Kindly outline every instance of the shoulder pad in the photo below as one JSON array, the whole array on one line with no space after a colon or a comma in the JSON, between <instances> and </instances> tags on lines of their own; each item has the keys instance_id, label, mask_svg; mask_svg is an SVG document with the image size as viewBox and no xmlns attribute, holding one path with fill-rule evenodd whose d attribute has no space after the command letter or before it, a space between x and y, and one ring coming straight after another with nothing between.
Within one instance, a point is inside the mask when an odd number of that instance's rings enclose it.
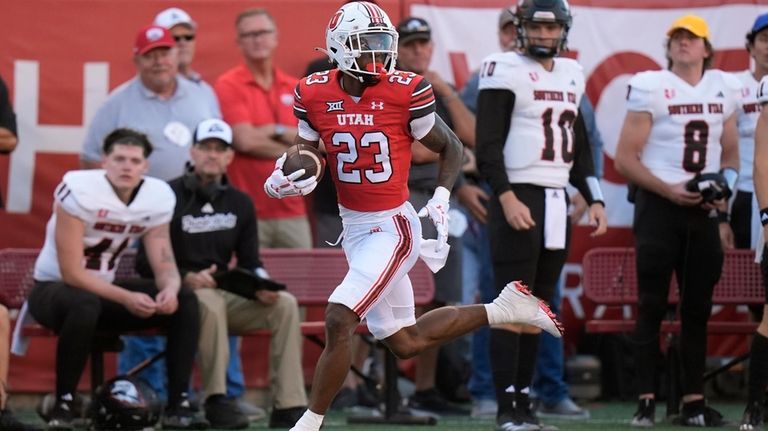
<instances>
[{"instance_id":1,"label":"shoulder pad","mask_svg":"<svg viewBox=\"0 0 768 431\"><path fill-rule=\"evenodd\" d=\"M630 80L628 84L633 88L645 91L651 91L660 87L664 78L663 79L662 71L647 71L643 72L640 72L634 75Z\"/></svg>"},{"instance_id":2,"label":"shoulder pad","mask_svg":"<svg viewBox=\"0 0 768 431\"><path fill-rule=\"evenodd\" d=\"M718 71L724 83L728 89L733 90L740 90L744 86L740 79L734 73L724 72L726 71L716 70Z\"/></svg>"},{"instance_id":3,"label":"shoulder pad","mask_svg":"<svg viewBox=\"0 0 768 431\"><path fill-rule=\"evenodd\" d=\"M558 57L554 59L558 64L571 68L582 73L583 73L583 68L581 64L577 61L573 59L562 57Z\"/></svg>"},{"instance_id":4,"label":"shoulder pad","mask_svg":"<svg viewBox=\"0 0 768 431\"><path fill-rule=\"evenodd\" d=\"M131 206L138 211L173 212L176 200L176 196L168 183L157 178L145 176L144 181L141 187L140 194Z\"/></svg>"},{"instance_id":5,"label":"shoulder pad","mask_svg":"<svg viewBox=\"0 0 768 431\"><path fill-rule=\"evenodd\" d=\"M525 64L520 54L513 52L498 52L490 55L486 57L483 61L483 63L490 62L495 62L498 64L503 64L508 67L516 67Z\"/></svg>"},{"instance_id":6,"label":"shoulder pad","mask_svg":"<svg viewBox=\"0 0 768 431\"><path fill-rule=\"evenodd\" d=\"M760 104L764 104L768 103L768 75L763 76L758 87L758 91L756 96Z\"/></svg>"}]
</instances>

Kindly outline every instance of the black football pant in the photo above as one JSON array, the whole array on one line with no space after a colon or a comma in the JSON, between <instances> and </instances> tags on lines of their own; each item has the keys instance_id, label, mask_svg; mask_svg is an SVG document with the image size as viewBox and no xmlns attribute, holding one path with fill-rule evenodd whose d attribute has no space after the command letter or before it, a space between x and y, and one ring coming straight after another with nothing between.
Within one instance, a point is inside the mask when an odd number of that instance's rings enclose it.
<instances>
[{"instance_id":1,"label":"black football pant","mask_svg":"<svg viewBox=\"0 0 768 431\"><path fill-rule=\"evenodd\" d=\"M567 257L570 234L570 223L566 216L566 242L564 250L547 250L544 245L545 191L542 187L523 184L512 184L511 187L518 199L527 205L536 224L533 228L523 231L515 230L507 223L498 199L491 199L488 224L496 290L500 292L511 281L520 280L527 285L536 296L548 302L552 299L562 269ZM538 352L539 335L525 334L520 335L501 329L492 329L490 339L491 365L500 414L508 413L515 402L509 388L514 386L518 392L531 385Z\"/></svg>"},{"instance_id":2,"label":"black football pant","mask_svg":"<svg viewBox=\"0 0 768 431\"><path fill-rule=\"evenodd\" d=\"M56 395L74 394L90 353L96 331L109 331L120 332L153 328L162 328L167 334L166 358L169 394L169 405L174 406L188 389L193 363L196 353L199 334L199 309L196 295L189 288L182 288L178 295L178 309L173 315L155 315L145 319L133 315L122 305L105 299L85 290L69 286L62 282L44 282L36 281L28 300L31 314L41 324L58 334L56 361ZM143 292L153 298L159 293L153 280L141 279L116 280L115 284L131 291Z\"/></svg>"},{"instance_id":3,"label":"black football pant","mask_svg":"<svg viewBox=\"0 0 768 431\"><path fill-rule=\"evenodd\" d=\"M678 282L680 297L679 311L681 322L680 344L682 367L682 394L703 394L703 375L705 367L707 337L706 328L712 305L711 298L714 286L720 278L723 260L717 220L698 207L681 207L653 193L640 189L636 197L633 229L636 243L636 259L638 290L638 316L633 338L636 348L638 393L655 393L657 355L661 322L668 310L668 297L671 278L674 270Z\"/></svg>"},{"instance_id":4,"label":"black football pant","mask_svg":"<svg viewBox=\"0 0 768 431\"><path fill-rule=\"evenodd\" d=\"M737 191L731 208L730 223L734 235L736 249L747 249L751 248L752 211L752 193L743 191Z\"/></svg>"}]
</instances>

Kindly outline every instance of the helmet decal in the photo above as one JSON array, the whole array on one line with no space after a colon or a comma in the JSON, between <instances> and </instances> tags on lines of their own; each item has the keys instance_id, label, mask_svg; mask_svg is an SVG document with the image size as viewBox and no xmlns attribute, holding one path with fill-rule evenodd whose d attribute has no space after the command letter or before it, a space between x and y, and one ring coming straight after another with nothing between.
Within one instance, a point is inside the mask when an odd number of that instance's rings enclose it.
<instances>
[{"instance_id":1,"label":"helmet decal","mask_svg":"<svg viewBox=\"0 0 768 431\"><path fill-rule=\"evenodd\" d=\"M363 7L368 11L368 15L371 21L371 26L384 25L385 23L382 16L383 12L378 6L368 2L360 2Z\"/></svg>"},{"instance_id":2,"label":"helmet decal","mask_svg":"<svg viewBox=\"0 0 768 431\"><path fill-rule=\"evenodd\" d=\"M328 30L333 30L338 26L342 19L344 14L344 10L340 9L334 15L331 19L328 25Z\"/></svg>"}]
</instances>

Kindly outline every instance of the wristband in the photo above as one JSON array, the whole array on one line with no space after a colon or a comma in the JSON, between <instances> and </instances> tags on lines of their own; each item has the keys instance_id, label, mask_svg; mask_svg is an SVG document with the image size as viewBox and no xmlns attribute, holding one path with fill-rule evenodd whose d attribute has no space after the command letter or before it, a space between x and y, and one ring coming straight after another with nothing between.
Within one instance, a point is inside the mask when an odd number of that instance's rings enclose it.
<instances>
[{"instance_id":1,"label":"wristband","mask_svg":"<svg viewBox=\"0 0 768 431\"><path fill-rule=\"evenodd\" d=\"M736 190L736 185L739 175L736 169L729 167L727 167L720 170L720 172L723 176L729 189L730 195Z\"/></svg>"},{"instance_id":2,"label":"wristband","mask_svg":"<svg viewBox=\"0 0 768 431\"><path fill-rule=\"evenodd\" d=\"M728 223L730 222L729 213L724 211L717 211L717 219L718 223Z\"/></svg>"},{"instance_id":3,"label":"wristband","mask_svg":"<svg viewBox=\"0 0 768 431\"><path fill-rule=\"evenodd\" d=\"M759 211L760 219L760 221L763 226L768 225L768 208L764 208Z\"/></svg>"},{"instance_id":4,"label":"wristband","mask_svg":"<svg viewBox=\"0 0 768 431\"><path fill-rule=\"evenodd\" d=\"M590 206L594 203L601 203L605 207L604 201L605 202L598 178L594 176L588 176L585 180L589 194L589 196L585 196L585 199Z\"/></svg>"}]
</instances>

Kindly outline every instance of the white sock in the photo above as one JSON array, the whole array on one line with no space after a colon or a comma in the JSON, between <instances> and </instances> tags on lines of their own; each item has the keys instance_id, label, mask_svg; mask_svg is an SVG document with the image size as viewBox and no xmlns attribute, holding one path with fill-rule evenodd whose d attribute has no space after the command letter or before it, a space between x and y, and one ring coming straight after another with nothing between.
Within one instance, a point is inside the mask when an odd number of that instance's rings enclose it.
<instances>
[{"instance_id":1,"label":"white sock","mask_svg":"<svg viewBox=\"0 0 768 431\"><path fill-rule=\"evenodd\" d=\"M493 303L485 304L484 305L487 314L487 318L490 325L500 324L504 323L508 323L508 318L505 311L504 311L497 305Z\"/></svg>"},{"instance_id":2,"label":"white sock","mask_svg":"<svg viewBox=\"0 0 768 431\"><path fill-rule=\"evenodd\" d=\"M313 412L307 409L303 415L289 431L319 431L323 421L325 415L320 415Z\"/></svg>"}]
</instances>

